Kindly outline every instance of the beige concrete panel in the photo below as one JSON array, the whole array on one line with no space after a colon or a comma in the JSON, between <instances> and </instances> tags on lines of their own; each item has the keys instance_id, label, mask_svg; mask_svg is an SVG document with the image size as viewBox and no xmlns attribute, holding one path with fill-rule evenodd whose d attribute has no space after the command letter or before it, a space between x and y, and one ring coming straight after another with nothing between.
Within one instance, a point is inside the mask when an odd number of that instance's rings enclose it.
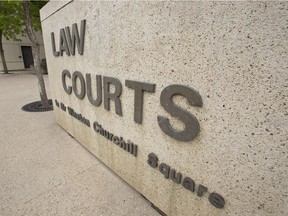
<instances>
[{"instance_id":1,"label":"beige concrete panel","mask_svg":"<svg viewBox=\"0 0 288 216\"><path fill-rule=\"evenodd\" d=\"M73 1L71 0L64 0L58 1L60 0L49 0L54 3L50 4L46 4L45 7L46 8L41 9L41 12L40 17L41 21L45 20L47 18L58 10L59 10L67 4Z\"/></svg>"},{"instance_id":2,"label":"beige concrete panel","mask_svg":"<svg viewBox=\"0 0 288 216\"><path fill-rule=\"evenodd\" d=\"M286 11L288 6L287 2L114 2L83 2L73 1L42 22L44 40L53 99L63 103L90 120L90 128L56 107L54 112L57 122L121 177L168 215L286 215L288 211L286 203L288 189L287 180L287 102L287 29ZM177 96L172 100L184 109L195 115L200 124L200 133L194 141L180 142L166 135L160 128L157 121L158 114L169 118L174 128L183 130L183 122L171 117L160 104L160 95L164 88L173 84L188 86L198 91L203 98L203 108L191 107L184 97ZM114 77L120 80L123 88L121 98L123 116L116 115L113 101L110 111L105 110L103 103L98 107L91 105L86 96L81 100L65 92L62 86L61 74L63 69L67 69L72 73L79 70L84 76L90 72L95 83L95 75ZM82 19L86 19L86 30L84 54L53 56L50 33L54 31L57 51L59 47L59 30L76 22L79 28ZM185 177L189 177L195 181L196 189L193 193L169 179L165 179L158 169L151 168L146 161L150 152L157 154L160 163L166 163ZM143 124L138 124L133 121L134 109L134 91L125 86L125 79L157 84L155 93L144 93ZM114 134L137 144L139 148L137 157L132 156L93 130L93 121L99 122L103 128ZM219 193L226 201L224 209L219 209L210 204L208 197L212 192ZM201 197L196 196L200 184L209 190ZM71 80L67 79L67 84L71 85Z\"/></svg>"}]
</instances>

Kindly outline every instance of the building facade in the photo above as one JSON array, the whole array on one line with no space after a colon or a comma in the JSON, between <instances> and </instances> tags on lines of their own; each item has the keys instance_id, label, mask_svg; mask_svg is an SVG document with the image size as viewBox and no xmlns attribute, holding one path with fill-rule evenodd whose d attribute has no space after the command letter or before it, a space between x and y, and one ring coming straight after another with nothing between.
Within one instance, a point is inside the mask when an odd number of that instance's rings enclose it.
<instances>
[{"instance_id":1,"label":"building facade","mask_svg":"<svg viewBox=\"0 0 288 216\"><path fill-rule=\"evenodd\" d=\"M34 64L32 52L32 45L28 37L26 36L18 36L17 38L21 41L6 40L5 37L2 38L3 42L3 46L5 58L8 69L8 71L21 70L29 69L30 65ZM43 59L45 58L45 52L44 48L43 39L41 32L36 32L36 36L40 44L40 58ZM1 59L0 60L0 71L3 71L3 65Z\"/></svg>"}]
</instances>

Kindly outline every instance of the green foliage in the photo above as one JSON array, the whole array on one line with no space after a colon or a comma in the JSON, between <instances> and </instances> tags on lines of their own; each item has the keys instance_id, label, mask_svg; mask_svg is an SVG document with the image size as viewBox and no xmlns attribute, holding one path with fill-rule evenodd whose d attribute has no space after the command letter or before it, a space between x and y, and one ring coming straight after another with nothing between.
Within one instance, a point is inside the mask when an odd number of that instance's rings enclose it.
<instances>
[{"instance_id":1,"label":"green foliage","mask_svg":"<svg viewBox=\"0 0 288 216\"><path fill-rule=\"evenodd\" d=\"M22 5L22 1L10 1L8 0L4 1L0 0L0 30L2 30L4 36L7 40L11 39L14 40L18 40L17 36L25 34L24 27L25 26L24 21L23 9ZM41 26L39 10L49 1L29 1L31 20L33 27L34 31L41 31Z\"/></svg>"},{"instance_id":2,"label":"green foliage","mask_svg":"<svg viewBox=\"0 0 288 216\"><path fill-rule=\"evenodd\" d=\"M0 30L2 30L4 37L7 39L17 40L17 37L20 33L20 35L24 33L23 28L24 23L23 20L23 11L21 7L21 3L16 1L1 1L0 4Z\"/></svg>"},{"instance_id":3,"label":"green foliage","mask_svg":"<svg viewBox=\"0 0 288 216\"><path fill-rule=\"evenodd\" d=\"M33 27L33 29L36 31L41 31L41 27L40 16L39 10L49 1L30 1L30 5L29 3L30 9L31 20Z\"/></svg>"}]
</instances>

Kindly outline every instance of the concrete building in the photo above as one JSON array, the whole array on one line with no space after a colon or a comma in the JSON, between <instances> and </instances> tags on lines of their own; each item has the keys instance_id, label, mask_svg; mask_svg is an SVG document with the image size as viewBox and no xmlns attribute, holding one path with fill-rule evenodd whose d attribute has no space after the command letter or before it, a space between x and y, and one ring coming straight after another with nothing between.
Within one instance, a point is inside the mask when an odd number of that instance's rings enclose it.
<instances>
[{"instance_id":1,"label":"concrete building","mask_svg":"<svg viewBox=\"0 0 288 216\"><path fill-rule=\"evenodd\" d=\"M9 71L14 70L20 70L29 69L33 62L32 49L32 45L28 37L23 36L16 37L22 41L20 41L6 40L4 36L3 39L3 48L7 66ZM40 55L41 59L45 59L45 53L44 49L43 38L41 32L36 32L36 36L40 44ZM3 71L3 67L1 59L0 60L0 71Z\"/></svg>"}]
</instances>

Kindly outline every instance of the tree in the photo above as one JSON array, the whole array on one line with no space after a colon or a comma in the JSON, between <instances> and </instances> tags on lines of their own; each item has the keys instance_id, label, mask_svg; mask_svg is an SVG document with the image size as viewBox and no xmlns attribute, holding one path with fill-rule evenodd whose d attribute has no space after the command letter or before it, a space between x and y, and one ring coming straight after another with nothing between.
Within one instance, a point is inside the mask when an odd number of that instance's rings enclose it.
<instances>
[{"instance_id":1,"label":"tree","mask_svg":"<svg viewBox=\"0 0 288 216\"><path fill-rule=\"evenodd\" d=\"M41 74L40 63L40 45L35 35L34 29L36 31L41 29L41 25L40 20L39 11L42 6L46 4L46 2L40 1L42 2L36 1L23 0L22 5L24 13L24 17L25 33L26 31L28 37L32 44L32 51L34 63L35 70L38 80L39 86L38 84L42 106L45 107L49 106L48 100L46 92L45 85L42 73Z\"/></svg>"},{"instance_id":2,"label":"tree","mask_svg":"<svg viewBox=\"0 0 288 216\"><path fill-rule=\"evenodd\" d=\"M6 62L3 48L2 41L3 32L0 28L0 52L2 64L3 66L4 74L8 74L8 70Z\"/></svg>"},{"instance_id":3,"label":"tree","mask_svg":"<svg viewBox=\"0 0 288 216\"><path fill-rule=\"evenodd\" d=\"M48 2L46 1L35 1L23 0L21 1L0 1L0 48L1 60L3 65L4 73L8 75L8 69L6 64L2 42L2 35L4 35L6 39L18 40L17 36L26 33L28 37L32 44L32 51L34 63L35 70L38 80L38 84L41 101L43 107L49 106L44 80L41 72L40 65L40 46L38 41L35 35L35 31L41 31L41 26L39 10Z\"/></svg>"},{"instance_id":4,"label":"tree","mask_svg":"<svg viewBox=\"0 0 288 216\"><path fill-rule=\"evenodd\" d=\"M21 8L21 6L18 2L0 1L0 49L1 61L3 66L4 72L4 74L8 74L8 70L6 62L3 48L3 44L2 40L3 36L8 40L18 40L16 36L23 34L23 27L22 29L23 23L23 14Z\"/></svg>"}]
</instances>

